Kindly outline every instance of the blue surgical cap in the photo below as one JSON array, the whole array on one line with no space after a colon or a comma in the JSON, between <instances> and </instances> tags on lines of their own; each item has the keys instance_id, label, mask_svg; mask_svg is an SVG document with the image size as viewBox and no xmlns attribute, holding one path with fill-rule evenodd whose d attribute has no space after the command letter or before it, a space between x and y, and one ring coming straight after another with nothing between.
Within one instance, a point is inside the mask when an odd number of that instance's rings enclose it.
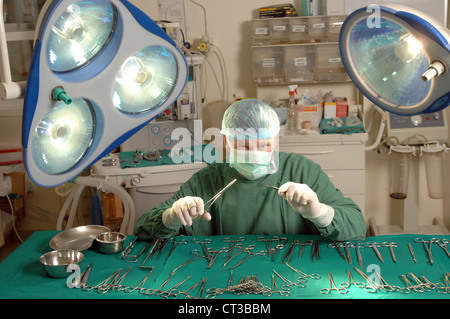
<instances>
[{"instance_id":1,"label":"blue surgical cap","mask_svg":"<svg viewBox=\"0 0 450 319\"><path fill-rule=\"evenodd\" d=\"M222 122L222 128L221 133L225 135L227 138L240 140L247 139L251 140L271 138L277 136L280 130L280 125L278 117L276 113L271 106L257 99L244 99L234 103L225 111Z\"/></svg>"}]
</instances>

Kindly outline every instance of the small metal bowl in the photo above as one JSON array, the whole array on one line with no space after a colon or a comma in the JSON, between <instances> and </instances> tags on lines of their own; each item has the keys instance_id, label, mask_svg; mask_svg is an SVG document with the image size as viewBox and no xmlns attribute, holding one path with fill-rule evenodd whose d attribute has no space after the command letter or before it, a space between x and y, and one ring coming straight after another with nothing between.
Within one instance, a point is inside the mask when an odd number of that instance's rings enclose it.
<instances>
[{"instance_id":1,"label":"small metal bowl","mask_svg":"<svg viewBox=\"0 0 450 319\"><path fill-rule=\"evenodd\" d=\"M116 253L122 251L126 237L126 235L122 233L118 232L108 232L101 234L96 237L96 241L98 245L99 250L103 253L109 254Z\"/></svg>"},{"instance_id":2,"label":"small metal bowl","mask_svg":"<svg viewBox=\"0 0 450 319\"><path fill-rule=\"evenodd\" d=\"M81 266L82 262L84 258L84 254L76 250L55 250L45 254L40 257L40 261L48 275L55 278L61 278L68 277L73 271L67 271L68 265L75 264Z\"/></svg>"}]
</instances>

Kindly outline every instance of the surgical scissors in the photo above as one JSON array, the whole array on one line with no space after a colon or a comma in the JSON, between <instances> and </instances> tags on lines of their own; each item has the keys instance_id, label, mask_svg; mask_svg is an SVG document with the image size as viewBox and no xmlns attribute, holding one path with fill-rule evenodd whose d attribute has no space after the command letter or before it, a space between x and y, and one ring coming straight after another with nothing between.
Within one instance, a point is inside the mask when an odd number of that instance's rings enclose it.
<instances>
[{"instance_id":1,"label":"surgical scissors","mask_svg":"<svg viewBox=\"0 0 450 319\"><path fill-rule=\"evenodd\" d=\"M330 273L328 273L329 283L329 288L323 288L319 291L323 294L328 294L332 291L334 290L341 294L346 294L348 291L348 289L343 287L337 287Z\"/></svg>"},{"instance_id":2,"label":"surgical scissors","mask_svg":"<svg viewBox=\"0 0 450 319\"><path fill-rule=\"evenodd\" d=\"M215 195L210 199L206 202L204 203L205 207L205 212L207 212L214 203L229 187L237 181L237 179L234 179ZM207 207L205 206L208 205Z\"/></svg>"}]
</instances>

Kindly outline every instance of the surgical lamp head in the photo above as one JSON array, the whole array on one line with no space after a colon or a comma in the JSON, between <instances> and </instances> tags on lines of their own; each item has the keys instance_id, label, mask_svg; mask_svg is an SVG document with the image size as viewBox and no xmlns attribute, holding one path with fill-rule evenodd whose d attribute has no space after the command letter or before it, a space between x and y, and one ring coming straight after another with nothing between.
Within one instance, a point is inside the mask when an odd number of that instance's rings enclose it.
<instances>
[{"instance_id":1,"label":"surgical lamp head","mask_svg":"<svg viewBox=\"0 0 450 319\"><path fill-rule=\"evenodd\" d=\"M411 115L434 112L441 110L450 104L450 76L448 70L450 63L450 31L443 25L432 17L407 7L395 5L371 5L355 11L348 16L341 29L339 42L342 61L351 79L361 92L376 105L389 112L401 115Z\"/></svg>"},{"instance_id":2,"label":"surgical lamp head","mask_svg":"<svg viewBox=\"0 0 450 319\"><path fill-rule=\"evenodd\" d=\"M31 178L36 184L46 187L55 186L71 180L102 157L117 147L171 105L183 90L188 78L188 66L184 55L171 39L152 20L136 7L126 0L60 0L48 2L41 13L25 97L24 108L22 140L25 166Z\"/></svg>"}]
</instances>

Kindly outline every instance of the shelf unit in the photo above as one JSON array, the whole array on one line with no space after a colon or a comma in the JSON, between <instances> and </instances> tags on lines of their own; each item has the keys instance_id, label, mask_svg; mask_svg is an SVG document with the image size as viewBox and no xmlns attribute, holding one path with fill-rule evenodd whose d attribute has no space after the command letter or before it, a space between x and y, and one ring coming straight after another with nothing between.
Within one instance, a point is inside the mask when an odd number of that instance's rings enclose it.
<instances>
[{"instance_id":1,"label":"shelf unit","mask_svg":"<svg viewBox=\"0 0 450 319\"><path fill-rule=\"evenodd\" d=\"M311 83L350 82L348 75L342 63L339 48L339 33L346 16L310 16L308 17L298 17L263 19L252 20L252 54L254 82L258 85L267 85Z\"/></svg>"}]
</instances>

